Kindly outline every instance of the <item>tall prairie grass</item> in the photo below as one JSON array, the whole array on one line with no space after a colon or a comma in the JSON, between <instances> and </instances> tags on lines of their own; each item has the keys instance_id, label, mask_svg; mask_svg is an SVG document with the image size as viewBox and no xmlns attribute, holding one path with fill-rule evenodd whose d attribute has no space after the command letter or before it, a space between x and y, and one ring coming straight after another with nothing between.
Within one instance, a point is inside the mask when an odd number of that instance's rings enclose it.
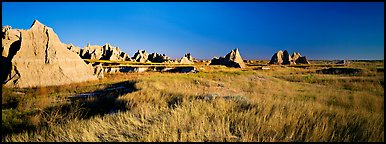
<instances>
[{"instance_id":1,"label":"tall prairie grass","mask_svg":"<svg viewBox=\"0 0 386 144\"><path fill-rule=\"evenodd\" d=\"M8 134L2 138L2 141L96 141L108 142L115 141L147 141L151 142L160 141L223 141L244 142L248 141L275 142L281 141L290 142L309 142L313 141L332 142L384 142L384 98L383 73L373 71L369 68L364 69L365 73L357 75L334 75L316 74L314 69L272 67L270 70L253 70L249 68L243 70L218 66L199 66L200 73L194 73L185 74L149 72L135 74L119 74L109 75L100 82L79 87L79 92L90 91L92 86L104 87L115 82L130 80L135 81L135 91L116 98L113 103L119 112L103 115L97 115L85 118L76 106L66 112L73 114L48 113L43 118L58 117L45 125L32 130ZM35 93L50 94L50 90L43 89ZM12 98L7 98L6 102L12 102ZM43 104L38 104L42 107L50 107ZM12 116L3 112L3 116ZM3 119L3 124L10 121Z\"/></svg>"}]
</instances>

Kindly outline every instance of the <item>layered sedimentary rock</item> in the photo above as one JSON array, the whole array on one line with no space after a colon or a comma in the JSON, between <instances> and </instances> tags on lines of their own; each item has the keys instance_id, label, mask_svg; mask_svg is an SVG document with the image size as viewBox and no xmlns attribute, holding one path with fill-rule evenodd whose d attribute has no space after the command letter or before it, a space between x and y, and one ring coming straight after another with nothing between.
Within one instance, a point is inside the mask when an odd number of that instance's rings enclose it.
<instances>
[{"instance_id":1,"label":"layered sedimentary rock","mask_svg":"<svg viewBox=\"0 0 386 144\"><path fill-rule=\"evenodd\" d=\"M210 65L224 65L228 67L245 68L246 66L238 50L238 48L237 48L233 50L225 56L219 58L215 57L212 59Z\"/></svg>"},{"instance_id":2,"label":"layered sedimentary rock","mask_svg":"<svg viewBox=\"0 0 386 144\"><path fill-rule=\"evenodd\" d=\"M190 53L187 53L183 56L186 57L187 57L189 61L193 61L191 62L195 61L195 58L192 57Z\"/></svg>"},{"instance_id":3,"label":"layered sedimentary rock","mask_svg":"<svg viewBox=\"0 0 386 144\"><path fill-rule=\"evenodd\" d=\"M94 71L94 75L96 75L98 79L102 79L104 76L104 67L103 69L102 64L98 64L94 66L93 65Z\"/></svg>"},{"instance_id":4,"label":"layered sedimentary rock","mask_svg":"<svg viewBox=\"0 0 386 144\"><path fill-rule=\"evenodd\" d=\"M186 53L180 60L176 60L175 63L184 64L194 64L194 59L191 55L190 53Z\"/></svg>"},{"instance_id":5,"label":"layered sedimentary rock","mask_svg":"<svg viewBox=\"0 0 386 144\"><path fill-rule=\"evenodd\" d=\"M122 51L117 47L114 47L109 44L103 45L105 46L92 45L88 44L85 48L80 50L80 56L84 59L89 59L104 60L123 61L131 61L131 59L128 54L127 54ZM70 49L72 47L68 47L69 50Z\"/></svg>"},{"instance_id":6,"label":"layered sedimentary rock","mask_svg":"<svg viewBox=\"0 0 386 144\"><path fill-rule=\"evenodd\" d=\"M194 64L194 62L190 60L189 61L189 57L188 59L185 55L184 58L183 56L179 62L181 64Z\"/></svg>"},{"instance_id":7,"label":"layered sedimentary rock","mask_svg":"<svg viewBox=\"0 0 386 144\"><path fill-rule=\"evenodd\" d=\"M164 54L163 55L156 53L152 53L148 55L148 59L146 59L152 62L155 62L160 63L167 62L171 60L170 57L169 57Z\"/></svg>"},{"instance_id":8,"label":"layered sedimentary rock","mask_svg":"<svg viewBox=\"0 0 386 144\"><path fill-rule=\"evenodd\" d=\"M300 64L310 64L309 62L305 56L301 56L300 53L294 52L291 57L291 54L290 56L287 50L286 50L283 52L280 50L272 56L270 61L269 64L281 64L285 65Z\"/></svg>"},{"instance_id":9,"label":"layered sedimentary rock","mask_svg":"<svg viewBox=\"0 0 386 144\"><path fill-rule=\"evenodd\" d=\"M147 61L148 59L149 54L144 50L138 50L134 55L132 58L132 60L138 62L142 62L142 63Z\"/></svg>"},{"instance_id":10,"label":"layered sedimentary rock","mask_svg":"<svg viewBox=\"0 0 386 144\"><path fill-rule=\"evenodd\" d=\"M73 52L79 55L81 55L82 49L79 47L75 46L71 44L64 44L67 48L68 49Z\"/></svg>"},{"instance_id":11,"label":"layered sedimentary rock","mask_svg":"<svg viewBox=\"0 0 386 144\"><path fill-rule=\"evenodd\" d=\"M14 30L10 27L3 27L2 30L3 34L2 41L2 58L1 62L2 64L1 75L4 86L9 87L17 87L22 88L29 87L48 86L68 84L76 82L82 82L92 80L97 80L97 78L94 74L94 69L88 65L76 54L67 49L66 45L60 42L60 40L53 30L53 29L46 26L35 20L29 30Z\"/></svg>"},{"instance_id":12,"label":"layered sedimentary rock","mask_svg":"<svg viewBox=\"0 0 386 144\"><path fill-rule=\"evenodd\" d=\"M8 55L13 56L17 53L16 49L20 49L17 47L20 47L20 30L16 29L12 29L12 27L10 26L6 26L2 27L2 35L3 33L2 42L2 56L4 57L8 57ZM12 54L9 54L10 49Z\"/></svg>"}]
</instances>

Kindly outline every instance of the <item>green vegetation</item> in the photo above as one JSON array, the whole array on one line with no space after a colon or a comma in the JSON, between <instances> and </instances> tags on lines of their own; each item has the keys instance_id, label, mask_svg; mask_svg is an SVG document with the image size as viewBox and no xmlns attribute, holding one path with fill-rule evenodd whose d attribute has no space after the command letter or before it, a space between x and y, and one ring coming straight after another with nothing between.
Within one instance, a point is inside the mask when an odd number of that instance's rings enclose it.
<instances>
[{"instance_id":1,"label":"green vegetation","mask_svg":"<svg viewBox=\"0 0 386 144\"><path fill-rule=\"evenodd\" d=\"M384 73L375 69L381 66L384 62L352 62L348 67L362 68L362 72L354 75L342 75L322 74L314 73L321 67L310 67L300 68L292 67L270 66L270 70L254 70L253 65L243 70L218 66L212 66L196 65L200 73L165 73L155 72L106 74L104 79L100 81L56 87L35 88L27 89L15 89L3 88L2 97L2 141L110 141L258 141L307 141L384 142ZM90 98L69 103L66 97L81 93L101 91L120 86L125 86L133 91L123 93L117 90L112 90L98 98Z\"/></svg>"}]
</instances>

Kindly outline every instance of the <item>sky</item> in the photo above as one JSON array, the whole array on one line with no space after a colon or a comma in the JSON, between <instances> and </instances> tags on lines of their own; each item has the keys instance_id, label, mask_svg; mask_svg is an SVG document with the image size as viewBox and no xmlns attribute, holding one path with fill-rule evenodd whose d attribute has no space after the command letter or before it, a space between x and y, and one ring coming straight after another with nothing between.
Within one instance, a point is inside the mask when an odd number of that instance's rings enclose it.
<instances>
[{"instance_id":1,"label":"sky","mask_svg":"<svg viewBox=\"0 0 386 144\"><path fill-rule=\"evenodd\" d=\"M88 44L101 46L107 43L118 48L132 56L139 49L145 50L149 53L155 52L165 54L173 59L183 57L185 53L190 52L193 57L200 59L210 59L214 57L224 56L234 48L238 48L243 59L269 60L273 54L280 50L287 50L290 54L297 52L311 60L338 60L343 59L384 60L384 2L274 2L110 2L2 2L2 26L8 25L18 29L29 29L32 23L36 19L45 25L52 28L63 43L76 45L82 48Z\"/></svg>"}]
</instances>

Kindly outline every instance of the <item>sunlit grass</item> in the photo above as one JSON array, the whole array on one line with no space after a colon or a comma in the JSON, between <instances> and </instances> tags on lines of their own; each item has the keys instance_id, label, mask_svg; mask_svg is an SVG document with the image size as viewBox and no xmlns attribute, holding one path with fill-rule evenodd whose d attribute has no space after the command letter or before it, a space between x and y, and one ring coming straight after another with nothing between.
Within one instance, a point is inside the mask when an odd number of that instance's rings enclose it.
<instances>
[{"instance_id":1,"label":"sunlit grass","mask_svg":"<svg viewBox=\"0 0 386 144\"><path fill-rule=\"evenodd\" d=\"M384 142L384 79L383 72L377 72L371 64L353 64L353 67L361 67L364 72L357 75L331 75L314 73L318 68L300 68L272 66L270 70L253 70L253 66L242 70L234 68L227 68L220 66L211 66L197 65L199 73L170 73L148 72L133 74L120 73L108 75L102 81L81 85L73 85L56 90L52 88L38 89L22 100L29 101L43 101L37 106L30 106L17 103L16 109L7 108L3 113L3 126L11 126L16 124L20 127L31 125L37 128L7 135L1 141L152 141L259 141L264 142L287 141L324 141L328 142L335 141L358 142L365 141ZM114 83L127 80L136 81L134 86L137 90L119 97L115 100L114 104L120 111L114 114L100 115L84 118L81 110L77 110L75 106L66 111L73 114L62 114L52 110L44 116L33 118L34 114L28 114L34 107L47 108L54 104L46 102L51 100L50 96L60 93L77 93L93 91L104 88ZM11 98L12 90L3 88L3 94L9 97L3 97L3 105L18 101L19 97ZM46 125L35 124L44 122Z\"/></svg>"}]
</instances>

